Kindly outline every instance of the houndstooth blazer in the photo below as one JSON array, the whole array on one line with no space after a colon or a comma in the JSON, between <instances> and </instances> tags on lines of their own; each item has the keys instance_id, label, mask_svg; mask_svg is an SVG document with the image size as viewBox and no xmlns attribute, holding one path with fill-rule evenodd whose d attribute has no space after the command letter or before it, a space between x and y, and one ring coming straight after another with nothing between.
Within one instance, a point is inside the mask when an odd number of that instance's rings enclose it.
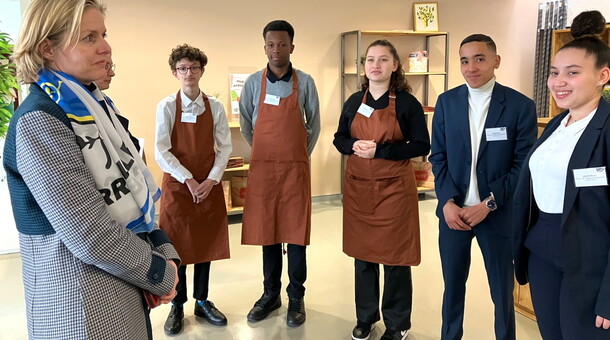
<instances>
[{"instance_id":1,"label":"houndstooth blazer","mask_svg":"<svg viewBox=\"0 0 610 340\"><path fill-rule=\"evenodd\" d=\"M42 111L15 113L7 139L14 138L14 161L17 166L10 171L17 172L55 232L50 234L20 233L20 244L22 257L29 339L149 339L147 313L141 294L143 289L158 295L165 295L172 289L175 277L173 268L166 264L168 259L180 260L171 243L158 242L152 245L118 224L106 212L104 202L84 161L73 131L53 115ZM27 213L14 206L16 214ZM16 200L11 190L11 199Z\"/></svg>"}]
</instances>

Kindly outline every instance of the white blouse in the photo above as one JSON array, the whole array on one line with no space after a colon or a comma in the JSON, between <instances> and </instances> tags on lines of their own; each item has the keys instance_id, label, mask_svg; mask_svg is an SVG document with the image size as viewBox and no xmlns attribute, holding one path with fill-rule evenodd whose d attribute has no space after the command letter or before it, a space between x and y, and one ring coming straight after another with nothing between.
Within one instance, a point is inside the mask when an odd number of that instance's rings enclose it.
<instances>
[{"instance_id":1,"label":"white blouse","mask_svg":"<svg viewBox=\"0 0 610 340\"><path fill-rule=\"evenodd\" d=\"M566 125L571 116L570 113L565 117L555 131L535 150L530 159L529 164L533 186L533 194L537 205L540 210L546 213L559 214L563 213L563 205L566 185L574 185L574 183L566 183L568 165L576 145L584 130L595 115L597 108L584 118L567 126Z\"/></svg>"}]
</instances>

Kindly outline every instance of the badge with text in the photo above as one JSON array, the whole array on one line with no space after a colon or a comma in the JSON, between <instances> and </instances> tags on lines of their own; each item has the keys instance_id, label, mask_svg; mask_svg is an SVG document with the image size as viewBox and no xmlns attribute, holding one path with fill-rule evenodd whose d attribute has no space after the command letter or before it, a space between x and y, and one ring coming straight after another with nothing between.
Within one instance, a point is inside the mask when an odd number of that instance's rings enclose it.
<instances>
[{"instance_id":1,"label":"badge with text","mask_svg":"<svg viewBox=\"0 0 610 340\"><path fill-rule=\"evenodd\" d=\"M183 112L181 118L181 122L186 123L196 123L197 117L198 116L193 113L189 112Z\"/></svg>"},{"instance_id":2,"label":"badge with text","mask_svg":"<svg viewBox=\"0 0 610 340\"><path fill-rule=\"evenodd\" d=\"M606 186L608 186L608 179L605 165L602 167L597 167L581 169L575 169L573 170L575 181L575 186L578 187Z\"/></svg>"},{"instance_id":3,"label":"badge with text","mask_svg":"<svg viewBox=\"0 0 610 340\"><path fill-rule=\"evenodd\" d=\"M279 96L273 95L267 93L265 97L264 103L267 104L277 106L279 106L280 102L280 98Z\"/></svg>"},{"instance_id":4,"label":"badge with text","mask_svg":"<svg viewBox=\"0 0 610 340\"><path fill-rule=\"evenodd\" d=\"M371 107L363 103L362 103L358 109L357 112L363 115L368 118L370 117L374 110L375 109Z\"/></svg>"},{"instance_id":5,"label":"badge with text","mask_svg":"<svg viewBox=\"0 0 610 340\"><path fill-rule=\"evenodd\" d=\"M491 141L500 141L507 140L507 131L506 127L498 127L496 128L487 128L485 129L486 135L486 139L488 142Z\"/></svg>"}]
</instances>

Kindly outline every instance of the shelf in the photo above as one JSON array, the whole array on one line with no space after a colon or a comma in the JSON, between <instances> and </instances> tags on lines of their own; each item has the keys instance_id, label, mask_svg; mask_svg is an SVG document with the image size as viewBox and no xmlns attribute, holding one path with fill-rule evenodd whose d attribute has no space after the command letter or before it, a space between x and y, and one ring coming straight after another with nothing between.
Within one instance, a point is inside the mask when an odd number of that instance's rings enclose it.
<instances>
[{"instance_id":1,"label":"shelf","mask_svg":"<svg viewBox=\"0 0 610 340\"><path fill-rule=\"evenodd\" d=\"M423 36L427 37L428 36L440 36L447 35L447 32L421 32L410 30L360 30L361 34L366 35L370 35L393 36ZM353 31L351 32L346 32L343 34L353 34L359 31Z\"/></svg>"},{"instance_id":2,"label":"shelf","mask_svg":"<svg viewBox=\"0 0 610 340\"><path fill-rule=\"evenodd\" d=\"M424 187L418 187L417 190L418 193L433 192L436 190L434 188Z\"/></svg>"},{"instance_id":3,"label":"shelf","mask_svg":"<svg viewBox=\"0 0 610 340\"><path fill-rule=\"evenodd\" d=\"M423 76L436 75L445 76L448 74L445 72L404 72L405 76ZM344 72L343 75L346 76L357 76L357 73L353 72Z\"/></svg>"},{"instance_id":4,"label":"shelf","mask_svg":"<svg viewBox=\"0 0 610 340\"><path fill-rule=\"evenodd\" d=\"M449 50L449 32L418 32L410 30L354 30L341 33L341 74L341 104L345 103L351 91L357 88L363 76L365 67L360 61L368 40L379 39L374 36L384 36L395 44L400 44L402 52L417 50L435 51L435 57L431 59L433 63L426 68L429 72L407 72L403 74L417 85L413 94L425 108L424 112L427 127L430 127L434 112L434 106L439 94L448 90ZM418 194L434 192L433 184L429 183L424 183L432 187L418 187ZM346 157L341 157L341 180L344 176L346 165ZM408 63L404 60L403 66L407 67ZM343 192L343 180L341 188ZM425 160L426 156L421 159Z\"/></svg>"},{"instance_id":5,"label":"shelf","mask_svg":"<svg viewBox=\"0 0 610 340\"><path fill-rule=\"evenodd\" d=\"M230 128L239 128L240 126L239 122L230 121L229 124L228 122Z\"/></svg>"},{"instance_id":6,"label":"shelf","mask_svg":"<svg viewBox=\"0 0 610 340\"><path fill-rule=\"evenodd\" d=\"M236 215L243 214L243 207L235 207L233 208L232 208L227 211L227 215Z\"/></svg>"},{"instance_id":7,"label":"shelf","mask_svg":"<svg viewBox=\"0 0 610 340\"><path fill-rule=\"evenodd\" d=\"M240 167L230 168L226 168L225 171L226 172L246 171L250 170L249 169L250 163L245 163L244 165Z\"/></svg>"},{"instance_id":8,"label":"shelf","mask_svg":"<svg viewBox=\"0 0 610 340\"><path fill-rule=\"evenodd\" d=\"M440 75L445 76L448 74L445 72L406 72L405 75L408 76L418 76L435 75Z\"/></svg>"}]
</instances>

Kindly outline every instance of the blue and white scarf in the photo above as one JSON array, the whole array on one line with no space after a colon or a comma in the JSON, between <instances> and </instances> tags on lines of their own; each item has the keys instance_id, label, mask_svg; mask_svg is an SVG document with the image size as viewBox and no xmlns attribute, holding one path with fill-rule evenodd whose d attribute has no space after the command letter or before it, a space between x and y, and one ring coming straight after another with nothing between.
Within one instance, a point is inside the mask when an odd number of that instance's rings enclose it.
<instances>
[{"instance_id":1,"label":"blue and white scarf","mask_svg":"<svg viewBox=\"0 0 610 340\"><path fill-rule=\"evenodd\" d=\"M103 196L108 213L121 225L135 233L152 231L154 224L155 209L154 204L160 197L160 191L150 172L140 157L128 134L115 115L119 113L109 99L106 101L112 122L96 98L107 99L98 88L92 93L73 77L61 72L44 69L40 73L38 85L63 109L71 123L86 164L92 174L98 190Z\"/></svg>"}]
</instances>

